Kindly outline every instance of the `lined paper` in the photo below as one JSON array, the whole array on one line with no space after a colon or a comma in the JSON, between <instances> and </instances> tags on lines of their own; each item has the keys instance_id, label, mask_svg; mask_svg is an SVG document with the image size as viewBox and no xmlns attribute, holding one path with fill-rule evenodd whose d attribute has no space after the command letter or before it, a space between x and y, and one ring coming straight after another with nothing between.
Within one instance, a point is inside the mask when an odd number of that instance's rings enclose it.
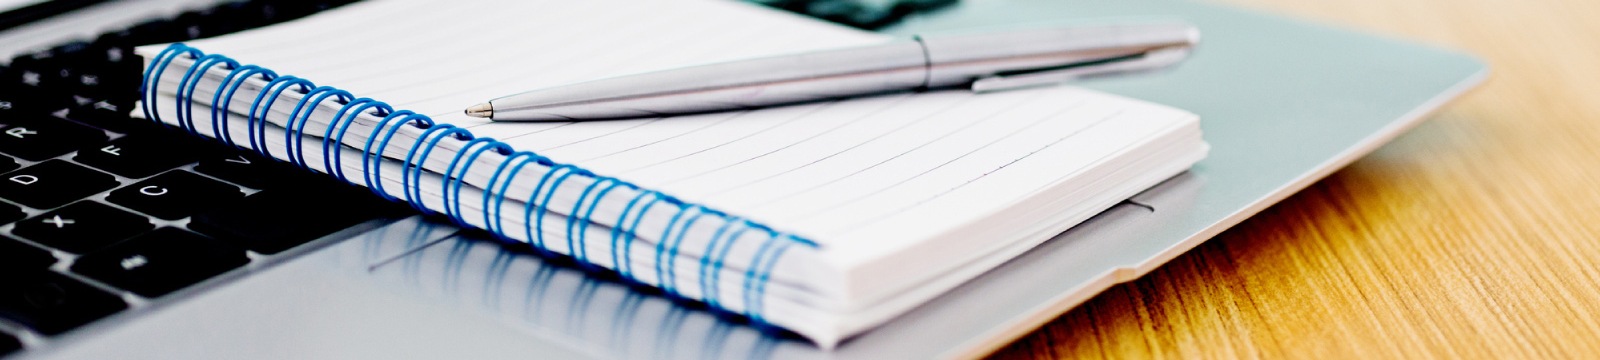
<instances>
[{"instance_id":1,"label":"lined paper","mask_svg":"<svg viewBox=\"0 0 1600 360\"><path fill-rule=\"evenodd\" d=\"M922 208L929 224L961 224L970 215L1001 207L1066 174L1069 163L1048 164L1044 170L1018 165L1048 146L1070 146L1080 151L1076 167L1119 150L1126 142L1096 141L1065 145L1091 129L1139 137L1172 125L1186 114L1064 86L977 96L962 92L905 94L763 110L667 118L574 123L494 123L461 115L464 106L515 92L637 72L733 59L882 42L885 38L796 18L747 16L737 8L684 6L666 2L613 1L613 6L575 6L559 1L499 2L504 11L474 12L473 6L437 7L426 1L393 0L357 6L374 7L358 18L316 17L287 28L270 28L216 41L199 41L197 47L346 89L361 96L376 98L544 155L807 236L823 243L859 243L852 233L897 233L871 227L894 214ZM958 191L982 193L986 201L951 204L935 200ZM1008 180L979 181L1013 175L1024 177L1050 173L1027 186ZM471 26L429 26L462 23L458 17L472 17Z\"/></svg>"},{"instance_id":2,"label":"lined paper","mask_svg":"<svg viewBox=\"0 0 1600 360\"><path fill-rule=\"evenodd\" d=\"M773 321L827 345L905 310L976 273L964 269L1009 249L1035 243L1190 165L1205 153L1193 114L1153 104L1065 86L976 95L962 90L897 94L758 110L665 118L583 122L497 123L463 116L463 107L520 91L633 73L744 58L884 42L887 38L736 2L701 0L667 2L603 0L577 2L464 0L445 7L424 0L386 0L361 3L293 23L192 43L193 47L377 99L542 155L776 229L777 233L739 232L718 246L719 232L737 220L695 215L707 212L690 206L630 209L638 191L626 189L584 200L601 181L578 176L541 195L540 213L519 217L539 178L571 173L539 166L522 169L503 203L485 210L484 191L467 191L451 202L442 198L443 175L401 179L398 163L424 130L406 128L383 154L395 160L378 172L385 194L411 197L400 188L416 188L422 205L441 212L459 204L468 224L484 228L493 216L518 239L612 269L691 298L721 300L718 306L735 311L753 308ZM339 154L345 172L363 174L361 148L377 119L363 116L343 142L356 150ZM479 159L462 181L482 188L505 157L492 154ZM461 140L439 142L425 167L438 173L465 146ZM190 98L203 111L226 71L214 68ZM339 105L326 101L311 117L303 132L320 135ZM157 89L171 101L187 60L172 62ZM290 157L283 128L268 128L265 149L283 160ZM268 119L282 127L300 94L284 92ZM767 248L782 233L818 242L785 251L793 242ZM613 228L638 234L638 242L612 243ZM726 255L711 269L700 259L719 246ZM751 270L769 251L773 257L763 275ZM230 105L234 113L249 111L249 98ZM176 117L171 106L156 111L171 123ZM237 126L228 132L241 139L246 130ZM568 215L584 212L588 225Z\"/></svg>"}]
</instances>

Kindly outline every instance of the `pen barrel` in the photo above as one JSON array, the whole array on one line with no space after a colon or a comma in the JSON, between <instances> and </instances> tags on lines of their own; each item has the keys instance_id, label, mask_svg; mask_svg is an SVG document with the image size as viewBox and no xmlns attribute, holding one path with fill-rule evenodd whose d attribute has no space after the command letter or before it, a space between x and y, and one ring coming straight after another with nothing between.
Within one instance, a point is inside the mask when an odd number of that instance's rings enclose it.
<instances>
[{"instance_id":1,"label":"pen barrel","mask_svg":"<svg viewBox=\"0 0 1600 360\"><path fill-rule=\"evenodd\" d=\"M720 111L797 103L883 92L887 89L907 90L919 87L925 83L927 64L921 44L906 41L882 45L712 64L605 79L538 90L491 100L495 120L551 121L642 117Z\"/></svg>"},{"instance_id":2,"label":"pen barrel","mask_svg":"<svg viewBox=\"0 0 1600 360\"><path fill-rule=\"evenodd\" d=\"M918 38L926 48L930 65L928 87L966 86L979 78L1005 74L1010 70L1043 71L1145 53L1156 49L1191 45L1198 41L1198 32L1193 26L1182 23L1141 23L1131 24L1065 27L991 33L932 36Z\"/></svg>"}]
</instances>

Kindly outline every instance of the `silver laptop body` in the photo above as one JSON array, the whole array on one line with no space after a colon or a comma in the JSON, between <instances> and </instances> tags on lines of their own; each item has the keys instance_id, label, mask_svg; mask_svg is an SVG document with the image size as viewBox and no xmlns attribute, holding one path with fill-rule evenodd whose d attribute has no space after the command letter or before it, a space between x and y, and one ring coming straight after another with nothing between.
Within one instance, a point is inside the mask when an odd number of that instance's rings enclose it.
<instances>
[{"instance_id":1,"label":"silver laptop body","mask_svg":"<svg viewBox=\"0 0 1600 360\"><path fill-rule=\"evenodd\" d=\"M14 355L21 358L161 359L182 358L780 358L915 358L979 356L1019 337L1113 285L1136 278L1388 142L1484 79L1486 67L1471 57L1434 48L1213 5L1171 0L976 0L887 30L903 34L1024 23L1086 23L1149 18L1178 18L1199 25L1205 38L1193 58L1174 71L1144 76L1096 79L1077 84L1177 107L1199 114L1212 154L1191 171L1153 188L962 286L828 352L799 339L759 329L711 311L503 247L457 228L416 217L365 224L306 245L287 261L247 268L60 336L22 335L30 349ZM113 24L138 14L107 9L149 7L153 1L130 1L0 33L0 39L28 39L5 43L3 51L12 52L64 39L95 34L74 24Z\"/></svg>"}]
</instances>

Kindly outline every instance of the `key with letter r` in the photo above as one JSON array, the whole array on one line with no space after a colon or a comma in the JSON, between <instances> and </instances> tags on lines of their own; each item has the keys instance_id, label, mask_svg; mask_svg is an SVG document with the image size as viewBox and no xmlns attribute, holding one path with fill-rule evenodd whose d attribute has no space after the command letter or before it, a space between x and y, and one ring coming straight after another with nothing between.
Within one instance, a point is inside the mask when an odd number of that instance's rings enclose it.
<instances>
[{"instance_id":1,"label":"key with letter r","mask_svg":"<svg viewBox=\"0 0 1600 360\"><path fill-rule=\"evenodd\" d=\"M64 154L88 144L105 141L107 137L103 131L45 115L22 115L25 117L8 122L8 126L0 130L0 151L26 160L35 161L47 159Z\"/></svg>"}]
</instances>

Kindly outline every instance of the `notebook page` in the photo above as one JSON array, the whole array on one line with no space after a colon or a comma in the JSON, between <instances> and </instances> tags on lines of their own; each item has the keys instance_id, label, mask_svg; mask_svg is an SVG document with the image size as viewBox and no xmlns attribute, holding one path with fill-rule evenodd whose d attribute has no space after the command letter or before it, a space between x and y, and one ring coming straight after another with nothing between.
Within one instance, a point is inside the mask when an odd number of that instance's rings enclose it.
<instances>
[{"instance_id":1,"label":"notebook page","mask_svg":"<svg viewBox=\"0 0 1600 360\"><path fill-rule=\"evenodd\" d=\"M1063 179L1084 175L1083 171L1154 136L1191 122L1192 114L1073 88L1056 88L977 95L961 92L942 92L861 99L753 112L619 123L600 136L577 137L554 131L532 135L519 145L583 164L595 171L627 179L693 201L754 218L775 227L797 231L851 257L894 250L990 215Z\"/></svg>"},{"instance_id":2,"label":"notebook page","mask_svg":"<svg viewBox=\"0 0 1600 360\"><path fill-rule=\"evenodd\" d=\"M285 25L220 38L189 43L210 53L228 55L248 64L262 64L282 74L312 79L319 83L348 88L358 96L376 98L394 104L397 109L415 109L434 114L436 119L469 127L481 135L507 139L561 127L544 124L493 124L460 117L459 101L477 101L515 90L480 90L503 84L508 73L530 66L562 77L570 71L626 71L641 64L669 63L660 67L673 67L712 55L725 60L728 47L741 49L730 53L753 56L790 51L795 47L826 48L848 43L871 43L878 38L751 5L727 2L691 1L665 5L619 1L584 3L543 2L541 6L528 6L527 2L473 1L458 4L483 13L482 8L509 9L505 11L550 15L526 22L539 24L535 27L516 22L494 25L497 31L538 34L525 49L518 46L510 57L538 60L541 56L568 56L549 65L497 62L502 68L488 69L466 65L438 65L439 59L414 59L437 52L465 59L495 58L489 55L467 56L412 41L443 32L451 33L448 37L477 39L483 36L457 31L476 28L477 22L465 23L459 13L442 14L437 20L406 18L406 26L394 27L388 15L426 13L427 5L417 1L391 0L360 4ZM750 231L722 248L731 252L718 268L728 272L742 271L762 249L761 233ZM631 224L643 241L653 241L677 219L666 205L634 211L636 218ZM554 216L572 210L586 179L574 178L562 184L554 203L545 200ZM682 231L692 234L680 256L694 257L703 246L692 241L708 238L718 229L716 220L708 219ZM629 197L621 195L606 197L602 204L589 208L595 219L617 219ZM773 282L829 278L808 276L812 272L788 270L817 262L786 261L776 266ZM423 202L440 212L439 178L423 178ZM537 173L513 181L511 201L524 200L540 177ZM395 191L402 188L397 172L389 171L374 189L392 196L410 198ZM608 262L604 255L618 253L605 241L582 242L578 245L595 247L596 261L614 267L615 255ZM456 97L440 110L430 110L413 96L430 97L442 94ZM207 83L190 97L205 111L218 83ZM362 161L344 152L344 171L361 179ZM167 71L161 90L170 95L184 70ZM642 260L656 257L649 250L623 244L621 252ZM479 160L490 164L474 168L477 184L495 168L492 154ZM268 149L285 149L281 128L265 137ZM239 95L232 104L239 121L254 95ZM443 150L430 157L430 165L442 168L453 150ZM344 140L359 151L365 131L356 130ZM406 155L409 145L389 146L385 154L397 159ZM461 206L470 214L486 213L475 198ZM556 231L554 238L564 237L567 227L554 226L532 232ZM174 119L169 97L157 112ZM313 121L326 121L334 111L326 105ZM232 126L234 139L245 138L243 123ZM293 107L292 100L273 109L281 116ZM562 253L572 253L571 244L550 243ZM601 226L591 238L602 239L612 236ZM417 54L413 57L394 57L394 48ZM514 209L500 209L505 214L518 214L522 204L513 202ZM514 134L492 131L496 125L521 132ZM657 270L640 276L658 280L664 277ZM520 219L505 220L510 228L519 230ZM453 79L447 82L432 82L439 74ZM457 50L467 52L480 45L468 44ZM616 4L641 7L636 11L627 11ZM312 127L307 134L322 133L322 127ZM140 49L147 58L156 54L148 49ZM432 25L416 31L418 22ZM289 159L278 150L273 150L276 157ZM498 40L503 43L516 40L514 36ZM528 166L522 173L541 171ZM212 68L213 81L222 79ZM276 44L277 48L263 48L262 44ZM587 52L567 50L582 46ZM741 42L752 38L760 41L747 44ZM678 273L696 274L693 268ZM678 264L693 264L697 261L685 260ZM650 21L658 16L671 20ZM567 130L585 130L580 125ZM311 162L320 162L313 152ZM482 221L476 215L467 221ZM403 140L390 145L410 144ZM406 71L376 70L372 67Z\"/></svg>"},{"instance_id":3,"label":"notebook page","mask_svg":"<svg viewBox=\"0 0 1600 360\"><path fill-rule=\"evenodd\" d=\"M650 244L573 240L570 227L534 228L514 217L505 225L568 240L539 243L564 254L590 248L579 258L616 269L617 264L639 264L632 277L665 287L677 286L693 299L701 291L718 294L728 309L772 307L756 312L824 342L869 325L871 317L849 317L854 326L819 319L813 310L856 311L901 291L1012 243L1028 242L1003 223L1062 229L1153 183L1139 180L1088 195L1061 191L1090 183L1148 153L1147 145L1180 126L1194 126L1193 114L1066 86L980 95L958 91L894 95L752 111L669 118L575 123L492 123L460 115L464 106L518 91L628 73L738 58L880 42L880 37L733 2L684 1L667 4L613 0L576 3L551 1L463 1L449 8L412 0L367 2L290 24L190 45L384 101L540 154L713 208L824 244L790 250L757 278L752 271L767 252L759 234L746 233L723 248L729 262L708 269L698 258L716 245L719 219L683 221L671 252L662 252L680 215L696 210L650 209L629 227ZM586 208L601 221L580 230L601 241L628 216L629 196L610 196L583 206L586 180L576 177L544 199L552 213L540 213L537 224L571 224L564 216ZM1032 215L995 221L1040 200L1071 202L1048 207L1066 221ZM439 198L440 177L422 180L423 203L439 211L449 201ZM441 170L457 148L446 141L429 161L431 170ZM482 184L496 163L487 155L467 181ZM538 175L520 177L510 196L528 196ZM391 196L402 187L393 170L380 172ZM468 193L464 213L491 215ZM286 117L296 95L290 92L274 111ZM386 155L400 160L411 145L391 146ZM750 290L751 279L765 284L770 273L773 291ZM974 236L963 229L985 224L995 232ZM914 304L901 301L877 314L897 313ZM364 172L357 159L346 159L346 172ZM194 94L204 101L217 86L209 83ZM247 98L232 104L236 114L251 106ZM900 274L867 270L888 263ZM327 119L336 107L326 106L315 119ZM950 254L923 257L930 247ZM361 138L345 138L347 145L360 146Z\"/></svg>"},{"instance_id":4,"label":"notebook page","mask_svg":"<svg viewBox=\"0 0 1600 360\"><path fill-rule=\"evenodd\" d=\"M602 0L603 5L552 1L503 1L463 0L448 6L417 0L389 0L349 5L332 16L314 16L283 27L271 27L215 39L196 41L190 45L251 63L268 64L276 71L311 79L406 108L482 132L506 126L461 116L462 107L516 92L608 76L740 58L875 43L885 38L786 14L750 9L756 5L709 0L667 2ZM550 125L523 125L507 132L521 132ZM718 6L695 5L717 1ZM750 16L753 10L764 16Z\"/></svg>"},{"instance_id":5,"label":"notebook page","mask_svg":"<svg viewBox=\"0 0 1600 360\"><path fill-rule=\"evenodd\" d=\"M722 16L703 12L746 9L619 1L612 6L563 6L563 1L496 2L504 11L470 11L471 5L435 9L423 1L374 2L372 11L393 15L378 21L357 22L338 17L316 17L294 27L253 32L219 41L197 41L198 47L340 87L430 116L550 157L804 235L822 243L860 243L841 236L862 232L879 234L913 230L872 227L889 214L919 207L939 208L936 224L956 224L1027 195L1030 188L1000 185L969 190L987 195L981 203L943 204L933 200L1052 145L1111 146L1079 150L1084 154L1108 155L1126 143L1071 140L1072 135L1094 126L1136 138L1177 122L1185 114L1096 93L1060 87L975 96L959 92L891 96L753 111L669 118L575 123L493 123L461 116L461 108L486 99L530 89L697 63L878 42L881 37L782 15L755 17L739 10ZM1054 181L1072 167L1057 166L1044 169L1012 168L1009 173L1050 175L1037 180ZM427 26L418 24L450 24L465 16L475 17L471 26ZM1049 141L1012 139L1046 134ZM894 238L915 239L909 232Z\"/></svg>"}]
</instances>

